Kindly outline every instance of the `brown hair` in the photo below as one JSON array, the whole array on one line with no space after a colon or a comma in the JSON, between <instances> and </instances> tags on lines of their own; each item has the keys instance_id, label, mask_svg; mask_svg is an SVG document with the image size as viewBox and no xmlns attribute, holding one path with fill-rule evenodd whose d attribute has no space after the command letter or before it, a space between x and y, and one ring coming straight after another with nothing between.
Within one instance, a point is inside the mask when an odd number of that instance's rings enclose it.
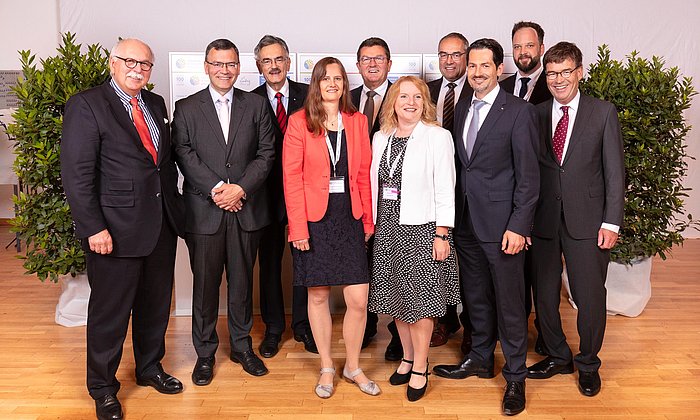
<instances>
[{"instance_id":1,"label":"brown hair","mask_svg":"<svg viewBox=\"0 0 700 420\"><path fill-rule=\"evenodd\" d=\"M423 97L423 108L421 116L421 120L424 124L439 126L436 119L436 107L431 100L429 89L426 83L421 79L415 76L404 76L399 78L396 82L392 84L388 91L382 107L380 119L381 123L381 131L388 135L392 130L396 128L398 124L398 120L395 109L395 104L400 92L400 85L404 82L409 82L414 84L418 89Z\"/></svg>"},{"instance_id":2,"label":"brown hair","mask_svg":"<svg viewBox=\"0 0 700 420\"><path fill-rule=\"evenodd\" d=\"M320 87L320 82L327 74L326 70L328 65L335 64L339 65L343 79L343 91L339 103L339 111L349 114L353 114L357 111L352 103L350 98L348 77L343 65L337 58L331 57L325 57L316 63L313 69L307 97L304 103L304 108L307 125L307 129L315 135L320 136L325 132L324 123L326 120L326 113L322 103L322 97Z\"/></svg>"},{"instance_id":3,"label":"brown hair","mask_svg":"<svg viewBox=\"0 0 700 420\"><path fill-rule=\"evenodd\" d=\"M562 63L568 58L572 60L577 67L582 66L582 54L579 48L573 43L562 41L551 47L545 54L543 58L543 64L546 72L546 65L549 63Z\"/></svg>"}]
</instances>

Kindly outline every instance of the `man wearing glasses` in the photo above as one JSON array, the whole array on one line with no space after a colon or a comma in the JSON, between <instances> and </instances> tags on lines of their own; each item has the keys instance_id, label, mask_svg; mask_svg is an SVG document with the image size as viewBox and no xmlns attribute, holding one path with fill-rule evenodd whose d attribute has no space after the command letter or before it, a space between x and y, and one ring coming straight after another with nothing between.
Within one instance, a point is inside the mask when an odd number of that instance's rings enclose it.
<instances>
[{"instance_id":1,"label":"man wearing glasses","mask_svg":"<svg viewBox=\"0 0 700 420\"><path fill-rule=\"evenodd\" d=\"M266 375L269 371L253 351L250 333L252 325L252 289L253 267L262 231L271 222L269 197L265 181L272 167L274 158L274 139L272 120L265 100L257 95L232 88L240 72L238 49L229 39L217 39L206 47L204 68L211 82L208 87L176 103L173 120L172 136L179 167L184 176L183 190L187 215L185 237L189 251L193 280L192 339L198 358L191 377L194 385L207 385L212 381L215 356L219 341L216 330L221 278L225 267L228 290L227 312L231 360L240 364L247 373L256 376Z\"/></svg>"},{"instance_id":2,"label":"man wearing glasses","mask_svg":"<svg viewBox=\"0 0 700 420\"><path fill-rule=\"evenodd\" d=\"M465 98L472 98L473 90L466 81L467 57L466 52L469 45L467 38L460 33L453 32L444 36L440 41L438 47L438 53L439 67L442 77L428 83L432 102L436 105L438 122L446 129L453 132L454 110L457 102ZM461 323L464 328L461 348L462 354L468 354L471 348L471 326L467 309L464 307L466 300L462 299L463 310L458 318L456 305L448 305L446 314L437 321L429 344L433 347L441 346L447 343L449 336L459 330Z\"/></svg>"},{"instance_id":3,"label":"man wearing glasses","mask_svg":"<svg viewBox=\"0 0 700 420\"><path fill-rule=\"evenodd\" d=\"M600 391L601 381L598 371L601 364L598 354L602 346L606 322L606 293L605 284L611 248L616 244L623 219L625 184L622 136L616 109L611 103L580 94L578 85L583 76L582 53L574 43L560 42L548 50L544 57L545 74L552 99L537 106L540 130L539 164L541 176L541 190L534 221L531 252L537 276L534 281L537 310L547 357L528 368L528 379L546 379L558 374L573 374L574 364L579 371L578 387L583 396L594 396ZM562 254L565 259L572 297L577 306L577 328L580 338L579 352L574 358L564 336L559 311L562 263Z\"/></svg>"},{"instance_id":4,"label":"man wearing glasses","mask_svg":"<svg viewBox=\"0 0 700 420\"><path fill-rule=\"evenodd\" d=\"M119 365L131 314L136 383L141 386L150 386L164 394L175 394L184 390L180 381L165 372L160 364L165 352L165 334L169 319L177 238L184 235L184 205L177 189L177 170L172 154L166 107L162 97L143 89L149 81L154 60L150 47L137 39L123 39L113 47L109 60L111 79L97 87L74 95L66 102L61 147L61 165L63 184L75 224L76 237L81 238L86 253L88 277L91 288L87 326L87 388L96 405L97 419L120 419L124 416L117 395L121 385L115 375Z\"/></svg>"},{"instance_id":5,"label":"man wearing glasses","mask_svg":"<svg viewBox=\"0 0 700 420\"><path fill-rule=\"evenodd\" d=\"M272 219L271 224L264 228L258 252L259 264L260 308L262 319L266 326L265 336L259 348L260 354L267 358L272 357L278 352L282 334L285 328L285 307L283 298L282 275L282 262L285 246L287 242L285 234L286 211L282 181L282 146L289 116L302 107L307 94L308 85L288 80L287 75L291 64L288 46L282 38L266 34L253 49L258 69L265 79L265 83L252 91L269 101L269 110L273 116L273 128L275 140L275 161L267 181L267 186ZM295 340L303 343L307 352L318 353L310 328L307 310L307 291L305 287L293 286L291 325Z\"/></svg>"},{"instance_id":6,"label":"man wearing glasses","mask_svg":"<svg viewBox=\"0 0 700 420\"><path fill-rule=\"evenodd\" d=\"M351 90L351 100L354 106L367 117L370 142L375 133L380 130L380 114L387 91L391 84L387 78L392 65L390 51L388 45L383 39L376 37L370 37L361 43L357 52L357 67L363 80L363 85ZM387 325L392 337L385 351L385 359L391 361L399 361L403 355L403 350L395 323L392 321ZM363 341L362 348L367 347L377 332L378 315L368 311L367 320ZM368 241L368 259L371 268L372 258L373 237Z\"/></svg>"}]
</instances>

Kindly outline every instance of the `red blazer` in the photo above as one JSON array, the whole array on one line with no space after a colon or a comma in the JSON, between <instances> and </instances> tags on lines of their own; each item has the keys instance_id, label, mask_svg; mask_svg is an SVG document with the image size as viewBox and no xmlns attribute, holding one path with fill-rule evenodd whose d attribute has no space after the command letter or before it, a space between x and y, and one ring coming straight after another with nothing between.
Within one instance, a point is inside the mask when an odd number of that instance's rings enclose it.
<instances>
[{"instance_id":1,"label":"red blazer","mask_svg":"<svg viewBox=\"0 0 700 420\"><path fill-rule=\"evenodd\" d=\"M316 136L307 130L305 112L300 110L289 117L283 148L283 181L289 228L289 242L309 238L308 223L321 220L325 214L328 206L330 173L330 160L324 136ZM357 219L362 218L365 233L374 233L370 183L371 150L366 117L361 113L357 112L352 115L341 113L346 137L348 154L349 184L353 216Z\"/></svg>"}]
</instances>

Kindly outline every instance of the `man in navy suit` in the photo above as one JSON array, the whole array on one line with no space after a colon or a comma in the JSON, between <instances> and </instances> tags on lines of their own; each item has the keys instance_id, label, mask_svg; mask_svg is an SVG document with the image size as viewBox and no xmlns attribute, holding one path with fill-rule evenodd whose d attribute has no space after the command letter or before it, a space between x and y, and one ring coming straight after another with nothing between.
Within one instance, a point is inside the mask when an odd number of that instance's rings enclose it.
<instances>
[{"instance_id":1,"label":"man in navy suit","mask_svg":"<svg viewBox=\"0 0 700 420\"><path fill-rule=\"evenodd\" d=\"M498 84L498 77L503 73L503 49L494 39L481 39L472 43L468 50L468 80L474 91L473 100L459 102L456 109L454 135L457 155L456 222L454 233L455 244L459 259L462 285L472 326L472 347L470 353L458 365L439 365L433 370L440 376L459 380L471 376L490 378L494 376L494 352L496 341L500 340L506 363L502 371L507 383L502 405L504 415L516 415L525 409L525 393L527 334L523 272L523 250L531 229L539 188L539 170L537 160L538 131L534 106L504 91Z\"/></svg>"},{"instance_id":2,"label":"man in navy suit","mask_svg":"<svg viewBox=\"0 0 700 420\"><path fill-rule=\"evenodd\" d=\"M275 137L275 161L267 181L267 187L272 219L270 225L264 228L258 252L259 262L260 309L262 319L266 326L265 336L259 347L260 354L265 358L273 357L279 350L280 341L285 328L285 309L282 282L282 261L286 243L285 228L287 221L282 179L282 146L288 117L302 107L308 91L308 85L288 80L287 75L291 63L288 46L283 39L270 35L264 35L254 49L254 53L258 69L265 79L265 83L251 91L268 100L270 112L273 116L273 129ZM303 343L306 350L313 353L318 353L310 328L307 310L307 289L300 286L294 286L292 300L292 318L291 325L295 340Z\"/></svg>"},{"instance_id":3,"label":"man in navy suit","mask_svg":"<svg viewBox=\"0 0 700 420\"><path fill-rule=\"evenodd\" d=\"M174 394L184 390L179 380L164 372L160 362L165 354L165 334L169 320L177 237L184 234L184 205L177 189L177 170L171 149L166 107L163 98L144 89L150 77L154 60L152 50L140 40L125 39L118 42L111 51L109 62L111 79L97 87L74 95L66 103L61 144L61 168L64 188L75 224L76 236L82 239L86 254L88 278L91 287L87 326L87 388L95 401L97 419L122 419L123 413L116 395L121 385L116 377L131 316L136 382L142 386L151 386L161 393Z\"/></svg>"},{"instance_id":4,"label":"man in navy suit","mask_svg":"<svg viewBox=\"0 0 700 420\"><path fill-rule=\"evenodd\" d=\"M528 378L545 379L555 375L573 373L574 364L579 371L578 388L584 396L594 396L600 391L601 383L598 371L601 364L598 354L601 348L606 324L606 293L605 284L611 248L616 244L623 219L625 183L622 135L616 109L612 104L581 94L578 85L583 76L582 55L577 46L568 42L560 42L548 50L544 57L545 75L553 98L537 106L541 134L539 156L541 179L541 193L535 216L531 249L536 276L534 282L537 307L547 357L529 368ZM565 260L572 297L577 306L577 328L580 338L579 352L574 358L563 333L559 311L562 267L562 254Z\"/></svg>"}]
</instances>

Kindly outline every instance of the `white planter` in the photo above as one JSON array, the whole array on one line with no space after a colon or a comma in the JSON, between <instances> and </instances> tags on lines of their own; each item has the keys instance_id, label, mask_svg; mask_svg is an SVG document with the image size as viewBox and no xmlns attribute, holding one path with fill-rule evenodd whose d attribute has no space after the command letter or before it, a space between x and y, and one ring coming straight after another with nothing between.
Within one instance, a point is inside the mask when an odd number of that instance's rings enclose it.
<instances>
[{"instance_id":1,"label":"white planter","mask_svg":"<svg viewBox=\"0 0 700 420\"><path fill-rule=\"evenodd\" d=\"M635 317L642 313L651 296L651 285L650 278L652 263L651 257L633 261L631 265L626 265L614 262L609 262L606 281L607 297L606 305L608 314ZM570 304L576 309L569 286L567 272L564 266L562 278Z\"/></svg>"},{"instance_id":2,"label":"white planter","mask_svg":"<svg viewBox=\"0 0 700 420\"><path fill-rule=\"evenodd\" d=\"M88 281L87 273L79 273L75 278L70 275L62 276L60 280L62 291L56 306L55 321L57 324L68 327L81 326L86 325L87 321L88 304L90 293L90 287Z\"/></svg>"}]
</instances>

